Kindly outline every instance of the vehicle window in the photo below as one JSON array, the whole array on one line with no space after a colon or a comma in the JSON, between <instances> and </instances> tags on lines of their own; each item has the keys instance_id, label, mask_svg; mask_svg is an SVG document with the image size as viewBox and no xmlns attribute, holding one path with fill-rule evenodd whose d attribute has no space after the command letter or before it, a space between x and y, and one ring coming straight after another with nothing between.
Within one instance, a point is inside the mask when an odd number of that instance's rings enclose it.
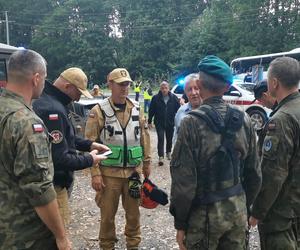
<instances>
[{"instance_id":1,"label":"vehicle window","mask_svg":"<svg viewBox=\"0 0 300 250\"><path fill-rule=\"evenodd\" d=\"M255 86L255 84L249 84L245 83L243 84L238 84L239 87L248 91L253 92L253 90Z\"/></svg>"},{"instance_id":2,"label":"vehicle window","mask_svg":"<svg viewBox=\"0 0 300 250\"><path fill-rule=\"evenodd\" d=\"M6 70L6 66L5 59L3 59L1 60L0 58L0 87L4 87L7 80Z\"/></svg>"},{"instance_id":3,"label":"vehicle window","mask_svg":"<svg viewBox=\"0 0 300 250\"><path fill-rule=\"evenodd\" d=\"M231 92L236 91L240 92L235 88L236 87L230 86L231 87L227 90L229 91L227 91L223 94L226 95L231 96L232 95Z\"/></svg>"},{"instance_id":4,"label":"vehicle window","mask_svg":"<svg viewBox=\"0 0 300 250\"><path fill-rule=\"evenodd\" d=\"M174 91L175 94L183 94L184 92L184 85L182 84L179 85L178 84Z\"/></svg>"}]
</instances>

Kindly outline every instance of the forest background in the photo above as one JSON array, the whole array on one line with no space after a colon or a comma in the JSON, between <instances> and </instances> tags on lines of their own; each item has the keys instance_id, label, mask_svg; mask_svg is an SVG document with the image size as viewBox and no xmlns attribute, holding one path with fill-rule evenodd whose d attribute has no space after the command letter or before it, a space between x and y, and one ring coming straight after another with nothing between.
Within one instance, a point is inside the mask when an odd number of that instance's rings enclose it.
<instances>
[{"instance_id":1,"label":"forest background","mask_svg":"<svg viewBox=\"0 0 300 250\"><path fill-rule=\"evenodd\" d=\"M106 76L114 67L123 67L127 68L135 80L147 81L154 87L163 79L173 82L180 77L197 70L197 64L200 58L212 54L219 56L229 63L232 59L242 56L247 56L291 50L300 46L300 0L113 0L22 0L0 0L0 42L6 43L5 11L7 11L9 23L10 44L36 50L44 56L48 63L48 78L53 81L61 71L70 66L79 66L88 74L90 84L102 84L106 82Z\"/></svg>"}]
</instances>

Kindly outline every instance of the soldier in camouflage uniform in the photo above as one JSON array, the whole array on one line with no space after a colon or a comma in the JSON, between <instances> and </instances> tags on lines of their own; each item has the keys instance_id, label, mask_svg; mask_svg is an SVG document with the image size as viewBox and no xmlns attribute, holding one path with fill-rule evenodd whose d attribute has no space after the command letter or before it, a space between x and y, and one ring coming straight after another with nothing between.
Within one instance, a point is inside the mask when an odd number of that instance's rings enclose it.
<instances>
[{"instance_id":1,"label":"soldier in camouflage uniform","mask_svg":"<svg viewBox=\"0 0 300 250\"><path fill-rule=\"evenodd\" d=\"M31 249L36 250L70 249L70 243L66 236L62 219L59 214L55 191L52 183L53 177L53 166L48 137L44 124L32 110L31 105L32 99L39 97L42 91L46 74L46 63L42 56L32 50L20 50L11 55L8 65L8 83L0 98L0 173L0 250L7 250Z\"/></svg>"},{"instance_id":2,"label":"soldier in camouflage uniform","mask_svg":"<svg viewBox=\"0 0 300 250\"><path fill-rule=\"evenodd\" d=\"M259 190L261 182L261 172L259 168L256 146L256 136L249 117L243 112L225 103L221 97L232 82L232 74L227 64L215 56L206 56L198 65L200 72L199 88L203 103L197 110L192 112L182 121L176 144L173 151L171 163L171 175L172 179L170 212L174 216L177 233L177 241L181 250L188 249L222 249L239 250L245 248L245 232L247 225L247 216L246 201L250 207ZM216 153L225 139L225 135L216 133L204 118L209 114L204 111L203 107L218 113L221 120L226 120L229 110L239 116L240 128L233 134L231 148L236 155L231 155L241 164L233 164L235 167L232 175L232 165L222 159ZM221 165L213 164L212 159L218 160ZM200 118L193 114L201 114ZM226 126L232 126L227 121ZM213 172L216 167L218 171ZM225 127L227 132L229 128Z\"/></svg>"},{"instance_id":3,"label":"soldier in camouflage uniform","mask_svg":"<svg viewBox=\"0 0 300 250\"><path fill-rule=\"evenodd\" d=\"M287 57L283 57L274 60L270 65L268 72L268 90L278 103L270 119L265 127L265 135L261 150L262 155L261 164L263 179L262 187L260 192L254 202L252 210L252 216L249 220L249 224L254 226L258 223L259 230L262 249L283 249L287 250L297 249L297 236L296 219L300 214L300 186L299 182L300 176L300 143L299 139L300 131L300 95L298 91L298 85L300 78L300 66L297 60Z\"/></svg>"}]
</instances>

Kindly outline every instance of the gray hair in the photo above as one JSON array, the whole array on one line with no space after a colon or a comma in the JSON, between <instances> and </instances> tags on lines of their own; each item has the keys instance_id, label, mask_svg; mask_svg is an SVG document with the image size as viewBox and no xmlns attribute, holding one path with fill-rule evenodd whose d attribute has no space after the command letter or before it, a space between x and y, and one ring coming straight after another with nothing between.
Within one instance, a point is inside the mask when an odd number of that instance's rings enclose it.
<instances>
[{"instance_id":1,"label":"gray hair","mask_svg":"<svg viewBox=\"0 0 300 250\"><path fill-rule=\"evenodd\" d=\"M281 83L282 85L288 89L298 86L300 78L300 66L299 62L295 59L290 57L280 57L272 61L269 67L269 76L273 78L277 78Z\"/></svg>"},{"instance_id":2,"label":"gray hair","mask_svg":"<svg viewBox=\"0 0 300 250\"><path fill-rule=\"evenodd\" d=\"M11 82L17 83L26 81L30 75L37 73L46 73L46 60L38 53L32 50L26 50L22 49L15 52L10 56L8 63L8 81Z\"/></svg>"},{"instance_id":3,"label":"gray hair","mask_svg":"<svg viewBox=\"0 0 300 250\"><path fill-rule=\"evenodd\" d=\"M169 86L169 83L166 81L162 81L160 85L161 86L165 85Z\"/></svg>"},{"instance_id":4,"label":"gray hair","mask_svg":"<svg viewBox=\"0 0 300 250\"><path fill-rule=\"evenodd\" d=\"M194 73L187 75L184 79L184 85L185 83L184 89L187 89L185 88L189 85L187 84L193 80L199 80L199 74L195 73Z\"/></svg>"},{"instance_id":5,"label":"gray hair","mask_svg":"<svg viewBox=\"0 0 300 250\"><path fill-rule=\"evenodd\" d=\"M202 82L202 86L206 89L210 91L210 92L217 93L221 91L229 85L225 82L225 81L208 74L201 71L199 73L199 80L203 81Z\"/></svg>"}]
</instances>

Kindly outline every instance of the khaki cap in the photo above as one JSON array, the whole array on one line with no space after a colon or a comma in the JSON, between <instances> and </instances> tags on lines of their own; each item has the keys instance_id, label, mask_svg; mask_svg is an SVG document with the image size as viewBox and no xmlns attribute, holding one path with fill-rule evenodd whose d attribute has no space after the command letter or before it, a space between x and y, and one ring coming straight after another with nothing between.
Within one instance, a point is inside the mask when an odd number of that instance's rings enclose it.
<instances>
[{"instance_id":1,"label":"khaki cap","mask_svg":"<svg viewBox=\"0 0 300 250\"><path fill-rule=\"evenodd\" d=\"M108 77L108 81L112 81L116 83L129 82L133 82L130 76L128 71L124 68L117 68L115 69L109 73Z\"/></svg>"},{"instance_id":2,"label":"khaki cap","mask_svg":"<svg viewBox=\"0 0 300 250\"><path fill-rule=\"evenodd\" d=\"M82 94L88 98L93 98L93 97L89 92L87 89L87 84L88 80L86 74L79 68L73 67L67 69L61 73L60 77L64 78L67 81L77 87L77 88Z\"/></svg>"}]
</instances>

